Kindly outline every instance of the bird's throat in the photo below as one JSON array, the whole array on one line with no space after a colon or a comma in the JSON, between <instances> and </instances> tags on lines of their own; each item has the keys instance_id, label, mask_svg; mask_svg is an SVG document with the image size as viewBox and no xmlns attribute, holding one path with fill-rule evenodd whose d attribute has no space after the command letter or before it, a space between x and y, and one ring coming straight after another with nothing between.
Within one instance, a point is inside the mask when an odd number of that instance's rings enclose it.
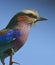
<instances>
[{"instance_id":1,"label":"bird's throat","mask_svg":"<svg viewBox=\"0 0 55 65\"><path fill-rule=\"evenodd\" d=\"M31 26L26 24L27 23L18 23L18 26L15 28L21 31L22 35L21 34L20 39L24 44L26 40L27 40L30 29Z\"/></svg>"}]
</instances>

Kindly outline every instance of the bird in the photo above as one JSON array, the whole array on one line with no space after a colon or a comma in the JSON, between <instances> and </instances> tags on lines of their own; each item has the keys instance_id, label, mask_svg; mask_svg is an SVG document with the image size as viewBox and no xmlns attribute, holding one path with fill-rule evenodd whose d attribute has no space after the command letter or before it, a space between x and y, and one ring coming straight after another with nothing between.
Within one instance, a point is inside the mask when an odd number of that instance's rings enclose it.
<instances>
[{"instance_id":1,"label":"bird","mask_svg":"<svg viewBox=\"0 0 55 65\"><path fill-rule=\"evenodd\" d=\"M14 15L11 19L8 24L4 29L0 30L0 59L2 64L5 65L5 61L4 63L5 58L9 57L10 55L10 64L8 65L12 65L13 63L17 63L16 64L18 63L13 61L13 56L25 43L28 38L31 27L39 21L47 20L48 19L40 16L39 16L38 12L34 10L23 10L19 12Z\"/></svg>"}]
</instances>

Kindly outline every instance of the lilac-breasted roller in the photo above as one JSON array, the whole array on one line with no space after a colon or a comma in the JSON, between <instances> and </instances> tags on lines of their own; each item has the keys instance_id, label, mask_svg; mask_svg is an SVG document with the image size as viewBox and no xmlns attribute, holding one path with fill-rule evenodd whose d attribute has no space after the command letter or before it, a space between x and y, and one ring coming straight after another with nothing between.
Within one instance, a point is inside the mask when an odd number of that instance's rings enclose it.
<instances>
[{"instance_id":1,"label":"lilac-breasted roller","mask_svg":"<svg viewBox=\"0 0 55 65\"><path fill-rule=\"evenodd\" d=\"M25 43L28 37L30 29L31 28L33 24L37 23L39 21L48 20L46 18L40 17L38 13L36 11L32 10L24 10L20 12L15 15L10 21L6 27L2 30L0 30L0 59L3 65L5 65L4 59L9 56L10 56L10 65L14 64L12 63L16 63L17 62L13 62L12 59L13 54L19 50Z\"/></svg>"}]
</instances>

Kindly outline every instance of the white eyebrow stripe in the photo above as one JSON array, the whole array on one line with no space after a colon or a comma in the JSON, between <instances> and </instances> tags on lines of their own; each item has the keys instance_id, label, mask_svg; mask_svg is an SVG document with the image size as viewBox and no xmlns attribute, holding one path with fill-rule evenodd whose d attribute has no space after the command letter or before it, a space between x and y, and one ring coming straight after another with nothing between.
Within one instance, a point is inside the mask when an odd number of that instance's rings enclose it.
<instances>
[{"instance_id":1,"label":"white eyebrow stripe","mask_svg":"<svg viewBox=\"0 0 55 65\"><path fill-rule=\"evenodd\" d=\"M33 10L22 10L24 11L20 11L27 14L31 14L30 13L34 15L34 16L38 16L39 18L39 16L38 12L37 12Z\"/></svg>"}]
</instances>

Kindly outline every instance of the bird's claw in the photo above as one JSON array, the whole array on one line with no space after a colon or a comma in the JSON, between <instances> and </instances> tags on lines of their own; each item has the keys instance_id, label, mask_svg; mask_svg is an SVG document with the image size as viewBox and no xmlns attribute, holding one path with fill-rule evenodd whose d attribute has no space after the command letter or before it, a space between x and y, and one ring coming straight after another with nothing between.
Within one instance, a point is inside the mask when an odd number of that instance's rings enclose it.
<instances>
[{"instance_id":1,"label":"bird's claw","mask_svg":"<svg viewBox=\"0 0 55 65\"><path fill-rule=\"evenodd\" d=\"M12 62L12 65L14 63L20 65L20 63L16 62Z\"/></svg>"},{"instance_id":2,"label":"bird's claw","mask_svg":"<svg viewBox=\"0 0 55 65\"><path fill-rule=\"evenodd\" d=\"M10 65L13 65L13 63L20 65L20 63L12 61L11 60Z\"/></svg>"},{"instance_id":3,"label":"bird's claw","mask_svg":"<svg viewBox=\"0 0 55 65\"><path fill-rule=\"evenodd\" d=\"M20 63L16 62L14 62L12 58L14 53L14 49L12 49L14 48L10 49L10 65L12 65L14 63L20 65Z\"/></svg>"}]
</instances>

